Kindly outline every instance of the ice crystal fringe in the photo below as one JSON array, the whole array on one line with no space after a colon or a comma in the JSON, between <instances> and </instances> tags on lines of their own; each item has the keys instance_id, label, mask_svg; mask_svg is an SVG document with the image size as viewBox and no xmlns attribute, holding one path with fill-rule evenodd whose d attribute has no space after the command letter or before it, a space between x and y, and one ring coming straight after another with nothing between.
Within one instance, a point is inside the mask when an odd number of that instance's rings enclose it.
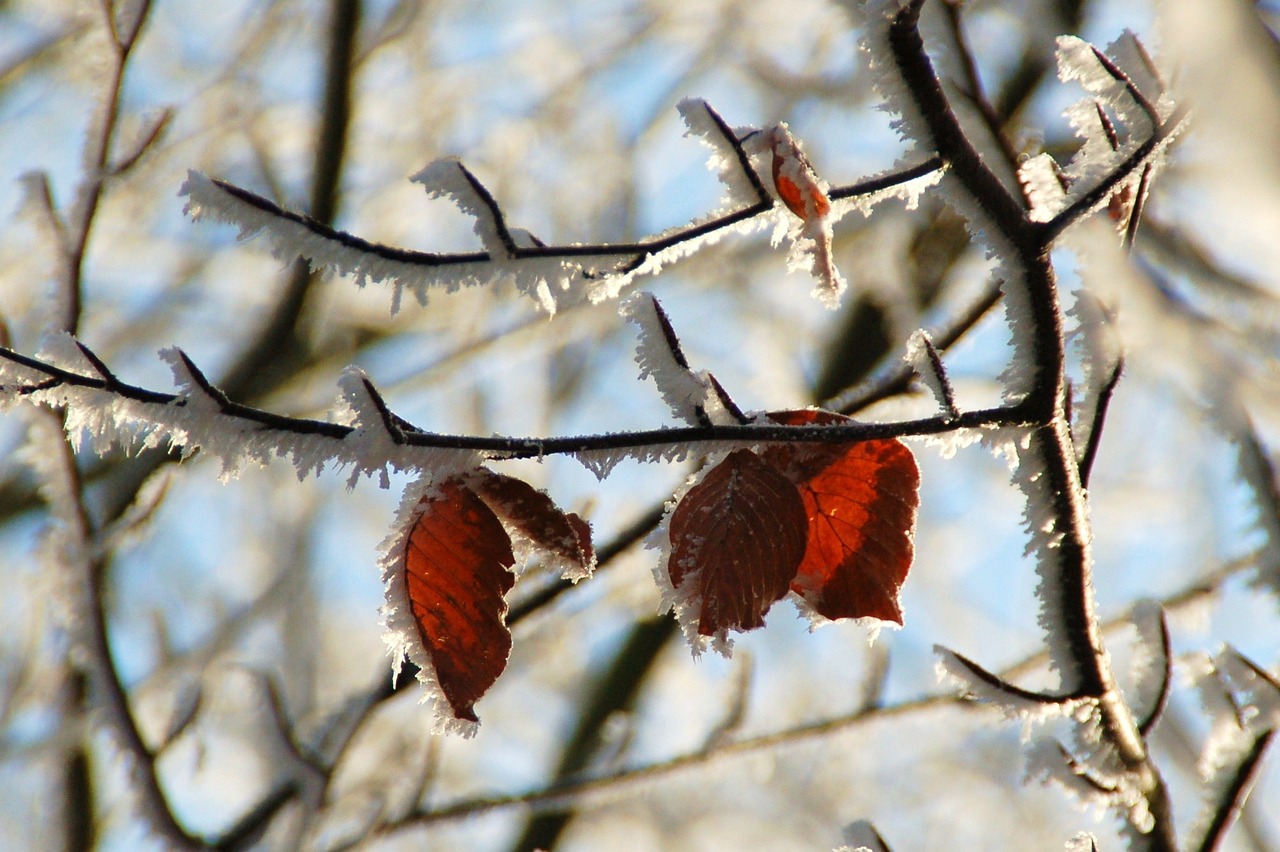
<instances>
[{"instance_id":1,"label":"ice crystal fringe","mask_svg":"<svg viewBox=\"0 0 1280 852\"><path fill-rule=\"evenodd\" d=\"M1035 727L1055 718L1086 718L1095 711L1097 704L1093 699L1066 699L1058 701L1038 700L991 683L979 676L954 652L942 646L934 646L934 652L937 656L936 671L940 680L952 682L965 694L978 701L992 705L1000 710L1007 719L1022 722L1022 742L1028 742Z\"/></svg>"},{"instance_id":2,"label":"ice crystal fringe","mask_svg":"<svg viewBox=\"0 0 1280 852\"><path fill-rule=\"evenodd\" d=\"M712 454L725 454L744 445L741 441L704 441L692 446L686 441L674 441L668 444L651 444L646 446L583 450L571 454L575 459L600 480L607 478L617 465L624 460L633 460L644 464L663 463L670 464L686 462L689 458Z\"/></svg>"},{"instance_id":3,"label":"ice crystal fringe","mask_svg":"<svg viewBox=\"0 0 1280 852\"><path fill-rule=\"evenodd\" d=\"M1033 743L1028 751L1026 779L1057 784L1079 803L1082 808L1093 809L1099 818L1107 811L1117 812L1126 818L1130 825L1140 833L1148 833L1154 826L1154 820L1149 810L1145 796L1131 780L1131 774L1123 771L1113 773L1102 770L1091 762L1070 754L1053 738L1041 738Z\"/></svg>"},{"instance_id":4,"label":"ice crystal fringe","mask_svg":"<svg viewBox=\"0 0 1280 852\"><path fill-rule=\"evenodd\" d=\"M316 423L314 433L274 427L239 415L193 369L179 349L162 350L161 357L170 365L179 391L175 397L153 394L155 400L135 399L119 394L115 388L57 384L23 394L5 394L0 399L6 406L22 401L65 408L65 433L78 451L87 438L99 455L118 445L125 449L164 448L180 450L187 457L198 449L221 460L221 479L233 479L247 463L265 465L274 458L289 458L300 479L320 473L327 465L352 469L350 485L363 475L378 475L385 488L389 471L447 472L474 469L485 457L473 450L419 447L396 444L381 413L370 396L367 381L359 371L348 371L341 380L342 395L337 407L352 422L348 432L341 423ZM48 337L40 359L64 370L95 379L106 379L67 334ZM6 359L0 359L0 385L12 383L25 387L38 387L49 375Z\"/></svg>"},{"instance_id":5,"label":"ice crystal fringe","mask_svg":"<svg viewBox=\"0 0 1280 852\"><path fill-rule=\"evenodd\" d=\"M1092 833L1086 832L1079 832L1066 842L1064 848L1064 852L1095 852L1098 848L1096 837Z\"/></svg>"},{"instance_id":6,"label":"ice crystal fringe","mask_svg":"<svg viewBox=\"0 0 1280 852\"><path fill-rule=\"evenodd\" d=\"M668 339L670 326L652 294L641 291L625 299L620 307L620 314L638 327L640 338L635 359L640 368L640 380L652 377L662 397L676 418L687 424L698 425L704 418L712 424L733 425L738 423L737 417L728 410L715 390L709 374L704 370L694 371L688 366L673 337Z\"/></svg>"},{"instance_id":7,"label":"ice crystal fringe","mask_svg":"<svg viewBox=\"0 0 1280 852\"><path fill-rule=\"evenodd\" d=\"M1057 58L1060 78L1064 83L1077 81L1090 95L1067 108L1065 114L1082 144L1065 167L1060 167L1047 153L1025 160L1018 173L1031 204L1031 219L1045 223L1090 192L1123 163L1134 155L1159 129L1152 120L1164 124L1175 113L1175 106L1144 49L1133 34L1126 31L1100 54L1094 46L1072 35L1058 38ZM1145 157L1152 173L1163 164L1165 152L1181 129L1181 125L1161 139ZM1094 209L1107 203L1117 193L1136 193L1143 169L1135 169L1127 180L1096 200Z\"/></svg>"},{"instance_id":8,"label":"ice crystal fringe","mask_svg":"<svg viewBox=\"0 0 1280 852\"><path fill-rule=\"evenodd\" d=\"M1058 556L1063 534L1058 525L1055 494L1034 444L1032 432L1019 426L983 431L983 441L997 457L1004 457L1011 468L1011 480L1024 496L1023 522L1028 534L1025 555L1034 557L1038 580L1035 595L1040 607L1038 621L1046 638L1051 667L1068 683L1075 683L1080 675L1079 664L1066 640L1072 631L1062 617L1061 589L1064 581ZM1044 428L1067 429L1064 421L1056 419L1052 425ZM1083 496L1072 505L1086 505ZM1088 529L1083 518L1078 528Z\"/></svg>"},{"instance_id":9,"label":"ice crystal fringe","mask_svg":"<svg viewBox=\"0 0 1280 852\"><path fill-rule=\"evenodd\" d=\"M918 329L909 336L903 359L915 372L921 381L933 395L941 411L949 414L954 413L954 400L950 394L943 375L938 370L930 353L932 341L928 332L923 329Z\"/></svg>"},{"instance_id":10,"label":"ice crystal fringe","mask_svg":"<svg viewBox=\"0 0 1280 852\"><path fill-rule=\"evenodd\" d=\"M1192 837L1203 837L1234 783L1239 770L1253 749L1259 736L1280 726L1280 691L1275 682L1262 677L1229 648L1211 659L1206 655L1197 655L1186 662L1198 690L1204 707L1212 721L1211 731L1203 747L1198 766L1204 784L1205 807L1192 832Z\"/></svg>"},{"instance_id":11,"label":"ice crystal fringe","mask_svg":"<svg viewBox=\"0 0 1280 852\"><path fill-rule=\"evenodd\" d=\"M1080 380L1075 386L1074 408L1086 418L1096 411L1103 389L1120 358L1120 347L1115 331L1108 322L1108 311L1098 297L1091 292L1083 289L1076 292L1074 301L1066 314L1076 322L1067 334L1067 342L1078 350L1081 367ZM1089 434L1080 428L1075 436L1081 442L1080 450L1089 438Z\"/></svg>"},{"instance_id":12,"label":"ice crystal fringe","mask_svg":"<svg viewBox=\"0 0 1280 852\"><path fill-rule=\"evenodd\" d=\"M1131 668L1134 687L1134 700L1130 702L1137 715L1145 716L1158 711L1166 690L1171 662L1168 656L1167 635L1162 607L1157 601L1143 599L1133 606L1130 618L1137 632L1137 640L1134 646Z\"/></svg>"},{"instance_id":13,"label":"ice crystal fringe","mask_svg":"<svg viewBox=\"0 0 1280 852\"><path fill-rule=\"evenodd\" d=\"M189 198L184 210L194 220L212 219L237 225L241 242L261 234L267 239L273 256L287 262L304 257L314 267L353 277L358 288L372 282L388 282L393 285L392 314L398 311L405 288L411 291L421 305L425 305L431 288L453 293L464 287L499 284L508 281L533 298L548 312L556 310L556 292L568 290L590 258L575 258L573 263L559 257L506 260L508 250L494 257L482 252L448 257L447 263L440 256L372 244L335 231L335 235L320 234L298 215L265 210L196 171L190 171L178 194ZM445 178L445 184L436 194L449 196L466 211L482 209L473 189L465 180L456 161L446 161L423 169L418 178ZM498 241L493 216L477 217L476 229L483 239ZM616 262L617 256L608 256L605 261Z\"/></svg>"},{"instance_id":14,"label":"ice crystal fringe","mask_svg":"<svg viewBox=\"0 0 1280 852\"><path fill-rule=\"evenodd\" d=\"M694 137L709 149L708 168L716 173L718 179L726 188L726 196L721 203L720 212L757 203L760 199L755 185L744 171L738 157L738 152L724 135L719 125L712 117L709 104L705 100L697 98L685 98L677 103L677 109L687 127L685 137ZM732 127L733 134L739 139L756 132L757 127Z\"/></svg>"}]
</instances>

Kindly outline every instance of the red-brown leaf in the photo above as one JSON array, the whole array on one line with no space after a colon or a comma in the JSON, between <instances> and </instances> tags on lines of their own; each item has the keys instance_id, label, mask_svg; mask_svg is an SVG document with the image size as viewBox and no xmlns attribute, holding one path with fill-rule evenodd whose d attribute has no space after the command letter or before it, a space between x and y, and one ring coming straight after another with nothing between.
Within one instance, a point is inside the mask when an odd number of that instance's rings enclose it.
<instances>
[{"instance_id":1,"label":"red-brown leaf","mask_svg":"<svg viewBox=\"0 0 1280 852\"><path fill-rule=\"evenodd\" d=\"M919 472L910 450L897 439L826 445L773 445L761 454L798 487L808 518L808 547L791 588L827 619L871 617L902 624L899 590L910 569L914 554L914 528L918 504ZM847 418L829 412L797 411L769 414L772 421L791 425L838 422Z\"/></svg>"},{"instance_id":2,"label":"red-brown leaf","mask_svg":"<svg viewBox=\"0 0 1280 852\"><path fill-rule=\"evenodd\" d=\"M830 201L819 185L812 166L789 135L777 134L774 139L772 165L772 175L779 197L794 214L801 219L807 221L813 216L826 216L830 209ZM787 175L787 164L792 164L803 185L799 185Z\"/></svg>"},{"instance_id":3,"label":"red-brown leaf","mask_svg":"<svg viewBox=\"0 0 1280 852\"><path fill-rule=\"evenodd\" d=\"M482 469L468 482L480 497L507 525L526 537L537 547L549 552L560 562L571 566L570 575L587 576L595 567L595 556L588 523L578 515L561 511L548 495L519 479Z\"/></svg>"},{"instance_id":4,"label":"red-brown leaf","mask_svg":"<svg viewBox=\"0 0 1280 852\"><path fill-rule=\"evenodd\" d=\"M456 718L477 722L473 706L504 670L511 647L511 635L504 621L508 608L505 596L514 583L511 541L493 511L471 490L453 479L442 486L438 494L421 502L422 514L416 518L407 543L405 557L406 583L412 612L429 655L438 683Z\"/></svg>"},{"instance_id":5,"label":"red-brown leaf","mask_svg":"<svg viewBox=\"0 0 1280 852\"><path fill-rule=\"evenodd\" d=\"M763 617L773 603L785 595L805 552L807 523L804 506L794 484L748 449L733 451L684 496L671 515L669 527L671 550L668 565L670 580L680 596L700 599L698 614L698 633L708 637L727 629L749 630L763 625Z\"/></svg>"}]
</instances>

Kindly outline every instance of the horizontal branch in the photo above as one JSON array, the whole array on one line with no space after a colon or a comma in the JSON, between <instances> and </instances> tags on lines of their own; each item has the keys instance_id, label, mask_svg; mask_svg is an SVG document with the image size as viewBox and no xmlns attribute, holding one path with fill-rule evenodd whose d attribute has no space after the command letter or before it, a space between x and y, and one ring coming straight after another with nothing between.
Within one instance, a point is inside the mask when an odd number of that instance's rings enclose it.
<instances>
[{"instance_id":1,"label":"horizontal branch","mask_svg":"<svg viewBox=\"0 0 1280 852\"><path fill-rule=\"evenodd\" d=\"M342 274L355 275L358 281L391 281L416 288L421 299L428 285L452 288L486 281L497 274L515 274L518 286L536 296L550 310L554 310L554 292L565 287L566 273L596 282L655 270L664 262L690 253L702 240L713 240L726 231L772 211L777 206L752 165L741 141L716 113L704 104L707 115L734 153L756 200L735 210L634 242L548 245L522 231L523 241L509 228L497 201L472 173L456 161L439 161L416 176L434 194L451 195L461 208L477 217L477 230L486 246L482 250L450 253L428 252L389 246L364 239L278 205L268 199L226 181L191 172L179 193L188 197L187 211L195 218L211 216L240 226L242 238L266 231L281 258L305 257L315 266L327 266ZM919 164L830 190L831 200L865 198L927 176L942 167L940 158L932 157Z\"/></svg>"},{"instance_id":2,"label":"horizontal branch","mask_svg":"<svg viewBox=\"0 0 1280 852\"><path fill-rule=\"evenodd\" d=\"M684 445L786 443L839 443L945 433L959 429L1031 425L1022 406L1014 405L898 422L787 426L768 423L737 425L703 425L545 438L457 435L422 431L390 412L363 376L360 383L375 407L378 422L388 442L401 447L470 451L492 458L538 458L549 455L611 451L671 449ZM207 405L216 406L216 415L234 420L237 430L263 438L274 432L278 438L308 439L334 442L325 456L346 462L352 448L336 446L370 424L352 426L329 421L280 415L231 401L210 384L183 353L176 353L199 396L199 410L192 408L193 396L159 392L122 382L88 351L81 347L98 371L96 376L83 375L0 346L0 359L37 374L16 384L0 367L0 398L7 396L60 406L68 404L66 389L87 389L139 404L126 415L152 432L169 430L176 443L195 436ZM176 414L184 415L180 426L173 423Z\"/></svg>"},{"instance_id":3,"label":"horizontal branch","mask_svg":"<svg viewBox=\"0 0 1280 852\"><path fill-rule=\"evenodd\" d=\"M298 224L320 237L380 258L420 266L437 266L506 260L494 257L488 252L435 253L395 247L369 241L327 225L308 216L282 207L259 195L218 178L209 178L211 183L238 200L272 216ZM658 236L633 242L510 246L512 259L578 258L618 255L645 257L761 215L777 205L771 201L762 201L717 217ZM893 188L930 174L943 166L939 157L932 157L917 165L852 184L833 188L827 194L831 200L860 197ZM492 202L492 196L484 191L485 201ZM498 216L497 204L492 208Z\"/></svg>"}]
</instances>

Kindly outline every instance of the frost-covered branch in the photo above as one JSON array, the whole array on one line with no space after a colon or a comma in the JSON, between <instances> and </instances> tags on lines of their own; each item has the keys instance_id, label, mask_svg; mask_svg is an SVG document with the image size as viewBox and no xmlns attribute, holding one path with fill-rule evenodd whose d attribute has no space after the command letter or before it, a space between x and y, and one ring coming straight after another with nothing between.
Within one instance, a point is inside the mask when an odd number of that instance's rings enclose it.
<instances>
[{"instance_id":1,"label":"frost-covered branch","mask_svg":"<svg viewBox=\"0 0 1280 852\"><path fill-rule=\"evenodd\" d=\"M105 449L117 441L145 446L166 444L192 452L199 446L223 460L225 475L234 475L246 460L262 464L274 457L290 457L301 477L330 465L353 468L353 476L389 470L437 470L456 465L468 466L486 458L538 458L556 454L573 455L594 468L631 455L646 459L655 453L682 456L693 446L737 446L776 442L835 443L942 433L961 428L1025 425L1020 407L982 409L929 418L895 422L794 426L731 423L546 438L472 436L422 431L391 412L365 375L351 370L343 379L341 401L353 414L355 424L280 415L228 400L179 349L164 350L182 390L176 394L150 390L121 381L81 344L74 342L76 356L92 369L92 374L0 347L0 403L30 402L67 408L74 415L67 427L73 436L87 431ZM451 450L464 454L447 457L437 452Z\"/></svg>"},{"instance_id":2,"label":"frost-covered branch","mask_svg":"<svg viewBox=\"0 0 1280 852\"><path fill-rule=\"evenodd\" d=\"M1198 852L1210 852L1219 848L1223 838L1238 816L1261 770L1263 760L1276 735L1276 730L1272 728L1258 734L1229 775L1228 781L1223 787L1220 798L1211 808L1210 817L1196 843L1190 847Z\"/></svg>"},{"instance_id":3,"label":"frost-covered branch","mask_svg":"<svg viewBox=\"0 0 1280 852\"><path fill-rule=\"evenodd\" d=\"M1056 277L1049 253L1052 240L1076 218L1100 205L1134 172L1160 153L1182 121L1168 102L1144 53L1137 63L1146 72L1141 86L1108 55L1076 39L1061 39L1059 55L1063 79L1079 79L1087 90L1116 110L1125 126L1148 131L1140 141L1111 146L1105 155L1086 148L1068 170L1069 181L1059 181L1053 161L1037 161L1051 176L1034 180L1022 174L1030 209L987 165L950 104L917 27L924 0L872 4L864 13L867 29L864 42L885 99L899 115L904 132L926 142L947 164L941 187L998 258L1013 337L1015 367L1005 396L1019 401L1037 425L1008 451L1026 501L1026 522L1032 538L1027 551L1037 556L1040 581L1037 593L1050 654L1064 681L1063 693L1095 699L1106 741L1128 776L1117 784L1127 792L1114 800L1156 846L1173 847L1173 830L1162 780L1148 757L1143 735L1116 684L1100 634L1093 589L1088 506L1071 433L1067 404L1064 327ZM1131 37L1111 47L1131 60L1137 41ZM985 684L1008 701L1013 694L1005 684ZM1150 86L1163 98L1158 105L1145 94ZM960 669L976 678L971 666ZM1045 217L1056 206L1061 212Z\"/></svg>"},{"instance_id":4,"label":"frost-covered branch","mask_svg":"<svg viewBox=\"0 0 1280 852\"><path fill-rule=\"evenodd\" d=\"M744 142L760 134L754 129L733 130L705 101L687 100L679 105L692 133L700 136L710 147L735 208L637 242L548 245L524 231L510 228L496 199L458 160L437 161L413 177L434 196L448 196L473 219L484 250L439 254L382 245L336 229L309 216L280 207L266 198L227 182L191 172L179 193L188 198L187 210L195 219L210 217L239 225L242 238L265 232L276 255L286 259L298 257L356 279L357 285L388 280L394 285L393 310L400 304L402 291L408 287L424 305L430 288L450 290L509 279L551 313L562 300L586 297L596 301L614 296L636 276L657 273L665 264L682 257L736 229L753 226L754 220L774 210L776 203L759 176ZM839 213L858 207L865 210L880 198L899 191L908 192L910 183L938 171L941 161L931 156L918 164L827 191L830 202L845 202Z\"/></svg>"}]
</instances>

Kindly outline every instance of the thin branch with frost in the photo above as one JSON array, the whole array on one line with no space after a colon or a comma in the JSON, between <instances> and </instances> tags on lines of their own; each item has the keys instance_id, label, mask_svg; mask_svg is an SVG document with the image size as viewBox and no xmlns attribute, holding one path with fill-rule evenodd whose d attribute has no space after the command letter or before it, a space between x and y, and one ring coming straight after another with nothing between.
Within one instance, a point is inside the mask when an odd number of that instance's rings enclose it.
<instances>
[{"instance_id":1,"label":"thin branch with frost","mask_svg":"<svg viewBox=\"0 0 1280 852\"><path fill-rule=\"evenodd\" d=\"M67 429L75 436L85 429L106 449L118 440L148 446L205 447L223 460L225 476L233 476L246 460L264 464L272 457L289 457L302 477L330 463L354 469L353 476L397 470L419 471L472 466L483 459L528 458L601 452L648 458L656 454L687 454L692 446L746 446L771 442L838 443L940 433L967 428L1026 425L1025 413L1019 406L965 411L957 418L942 416L894 422L794 426L730 423L548 438L491 437L421 431L390 411L362 372L349 370L342 383L343 403L355 413L355 425L276 414L229 400L178 349L165 350L183 392L176 394L150 390L123 382L103 366L91 375L0 347L0 405L22 401L68 408L73 416ZM87 362L97 358L81 344L74 342ZM440 450L454 450L458 454L441 456Z\"/></svg>"},{"instance_id":2,"label":"thin branch with frost","mask_svg":"<svg viewBox=\"0 0 1280 852\"><path fill-rule=\"evenodd\" d=\"M1244 753L1234 771L1230 772L1217 802L1211 806L1209 815L1197 841L1187 848L1200 852L1210 852L1219 848L1223 838L1239 815L1260 773L1263 759L1276 735L1274 727L1258 734L1251 745Z\"/></svg>"},{"instance_id":3,"label":"thin branch with frost","mask_svg":"<svg viewBox=\"0 0 1280 852\"><path fill-rule=\"evenodd\" d=\"M904 360L896 363L886 372L864 383L848 388L822 403L820 407L846 414L851 414L906 390L916 370ZM999 282L990 285L970 303L960 310L949 313L947 324L927 332L939 352L946 352L975 327L1001 299L1001 288Z\"/></svg>"},{"instance_id":4,"label":"thin branch with frost","mask_svg":"<svg viewBox=\"0 0 1280 852\"><path fill-rule=\"evenodd\" d=\"M1124 362L1122 358L1116 361L1107 378L1099 390L1084 451L1081 456L1079 466L1081 485L1087 487L1095 459L1100 446L1106 416L1115 390L1123 374Z\"/></svg>"},{"instance_id":5,"label":"thin branch with frost","mask_svg":"<svg viewBox=\"0 0 1280 852\"><path fill-rule=\"evenodd\" d=\"M947 165L943 193L1000 259L1014 350L1006 395L1025 407L1036 428L1010 439L1009 455L1015 462L1014 481L1024 493L1029 546L1038 561L1040 618L1052 660L1064 681L1063 693L1095 699L1105 742L1123 769L1117 783L1131 824L1159 846L1175 846L1164 782L1150 760L1142 734L1120 692L1101 641L1092 580L1091 534L1087 502L1066 410L1065 339L1056 275L1050 255L1051 242L1073 221L1103 203L1112 191L1148 162L1157 162L1183 120L1166 99L1153 104L1133 78L1107 56L1078 40L1060 39L1060 61L1064 79L1078 79L1093 95L1106 101L1128 125L1149 124L1150 134L1105 158L1080 158L1072 164L1084 176L1105 168L1102 178L1063 186L1057 206L1028 210L985 163L954 112L925 47L918 25L923 0L891 1L856 10L867 26L863 42L887 105L900 115L900 128L935 150Z\"/></svg>"},{"instance_id":6,"label":"thin branch with frost","mask_svg":"<svg viewBox=\"0 0 1280 852\"><path fill-rule=\"evenodd\" d=\"M386 281L394 284L393 309L398 308L402 291L408 287L424 305L429 289L442 288L451 292L463 287L510 280L551 313L564 298L574 300L585 294L593 302L612 297L635 276L657 273L665 263L676 260L773 210L776 202L764 186L738 134L705 101L687 100L679 105L692 130L712 146L722 180L730 187L730 199L741 204L737 208L637 242L550 245L508 226L499 204L478 179L457 160L437 161L411 178L427 187L430 195L451 197L464 213L474 216L483 251L434 253L381 245L331 227L225 181L190 172L178 194L188 197L186 211L195 219L212 218L238 225L242 239L264 232L278 258L306 258L312 265L355 277L357 286ZM830 190L830 200L858 200L864 207L939 169L939 159L930 157L919 164Z\"/></svg>"},{"instance_id":7,"label":"thin branch with frost","mask_svg":"<svg viewBox=\"0 0 1280 852\"><path fill-rule=\"evenodd\" d=\"M61 433L64 420L48 409L36 410L28 439L43 446L28 448L26 455L41 483L40 487L58 521L56 554L59 569L63 573L60 605L64 628L70 637L73 656L79 658L95 696L93 706L101 710L113 747L118 747L131 783L132 804L152 831L173 849L196 848L196 840L180 825L159 782L156 753L146 744L131 706L129 695L116 666L109 642L102 576L105 567L100 558L93 557L97 532L84 502L83 489L72 448Z\"/></svg>"},{"instance_id":8,"label":"thin branch with frost","mask_svg":"<svg viewBox=\"0 0 1280 852\"><path fill-rule=\"evenodd\" d=\"M1238 816L1260 771L1262 760L1280 727L1280 680L1244 656L1228 648L1212 660L1201 659L1198 685L1206 708L1215 717L1212 731L1204 746L1199 763L1210 796L1197 825L1198 842L1188 847L1205 852L1217 848L1223 836Z\"/></svg>"},{"instance_id":9,"label":"thin branch with frost","mask_svg":"<svg viewBox=\"0 0 1280 852\"><path fill-rule=\"evenodd\" d=\"M1144 737L1148 737L1162 716L1168 704L1172 683L1172 661L1170 636L1165 613L1158 603L1151 601L1141 601L1133 608L1132 617L1138 632L1138 644L1135 650L1135 685L1138 699L1144 705L1135 708L1139 729Z\"/></svg>"},{"instance_id":10,"label":"thin branch with frost","mask_svg":"<svg viewBox=\"0 0 1280 852\"><path fill-rule=\"evenodd\" d=\"M1019 718L1029 722L1038 722L1052 716L1072 715L1080 708L1095 702L1095 697L1082 692L1055 694L1024 689L981 666L965 656L940 646L935 646L934 651L938 656L938 673L960 685L962 697L998 706L1009 718Z\"/></svg>"},{"instance_id":11,"label":"thin branch with frost","mask_svg":"<svg viewBox=\"0 0 1280 852\"><path fill-rule=\"evenodd\" d=\"M668 316L653 294L639 292L625 300L620 309L622 315L637 325L641 334L636 356L641 379L652 377L662 397L677 418L686 423L707 426L718 424L745 424L750 422L711 373L704 370L695 371L691 368Z\"/></svg>"},{"instance_id":12,"label":"thin branch with frost","mask_svg":"<svg viewBox=\"0 0 1280 852\"><path fill-rule=\"evenodd\" d=\"M903 360L912 366L916 374L934 395L941 409L950 417L958 417L960 413L955 400L954 392L940 355L929 333L923 329L918 329L909 337L906 353Z\"/></svg>"}]
</instances>

